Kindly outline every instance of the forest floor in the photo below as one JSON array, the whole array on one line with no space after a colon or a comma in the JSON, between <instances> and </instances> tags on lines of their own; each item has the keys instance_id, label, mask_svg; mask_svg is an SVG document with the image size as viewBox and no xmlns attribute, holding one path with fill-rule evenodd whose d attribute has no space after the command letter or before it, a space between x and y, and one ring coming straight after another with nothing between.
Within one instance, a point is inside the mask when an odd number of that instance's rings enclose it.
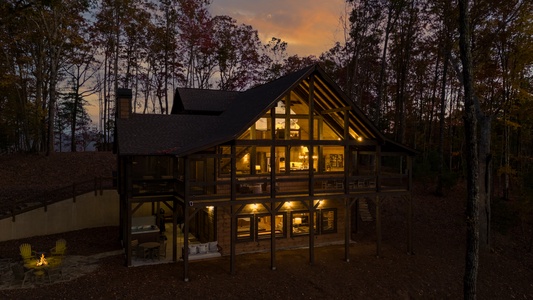
<instances>
[{"instance_id":1,"label":"forest floor","mask_svg":"<svg viewBox=\"0 0 533 300\"><path fill-rule=\"evenodd\" d=\"M160 299L164 298L203 299L239 298L272 299L462 299L465 255L465 189L460 185L450 190L444 198L432 195L432 186L427 181L415 180L413 237L414 255L407 255L406 199L388 198L383 201L382 242L381 256L376 256L375 222L360 222L359 230L350 246L350 262L344 261L344 245L337 245L315 248L315 263L309 264L309 249L284 250L276 253L276 270L270 270L270 253L243 254L236 257L236 275L230 275L230 257L191 262L189 266L189 282L183 281L183 262L137 267L124 267L124 257L119 253L118 227L104 227L4 242L0 242L0 258L18 259L18 246L25 241L49 250L59 237L68 240L68 255L93 257L101 253L116 253L109 256L100 256L88 273L70 280L34 287L1 289L0 299ZM480 255L477 288L478 299L533 299L533 255L528 249L530 236L515 222L514 203L498 203L495 215L492 248ZM29 185L28 191L36 191L46 182L57 181L58 185L77 174L81 177L94 178L95 164L104 164L98 170L112 169L116 164L111 153L89 154L66 154L64 162L61 153L52 158L39 158L20 156L0 157L0 189L14 191L18 189L6 185ZM20 172L6 174L5 162L18 166ZM53 170L53 176L47 174L48 170ZM39 172L26 171L29 167Z\"/></svg>"}]
</instances>

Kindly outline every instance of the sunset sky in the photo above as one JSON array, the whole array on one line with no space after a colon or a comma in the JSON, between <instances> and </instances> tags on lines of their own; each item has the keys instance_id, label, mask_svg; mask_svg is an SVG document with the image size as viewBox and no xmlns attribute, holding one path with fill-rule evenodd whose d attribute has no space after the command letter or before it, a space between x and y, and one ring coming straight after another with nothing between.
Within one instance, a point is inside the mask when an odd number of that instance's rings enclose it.
<instances>
[{"instance_id":1,"label":"sunset sky","mask_svg":"<svg viewBox=\"0 0 533 300\"><path fill-rule=\"evenodd\" d=\"M266 43L273 37L279 38L288 43L288 54L303 56L313 55L318 56L332 47L336 41L343 41L343 32L340 19L345 7L345 0L224 0L212 0L210 7L211 15L228 15L235 19L237 23L250 25L257 31L262 42ZM90 99L91 105L87 109L94 123L98 125L98 105L96 99Z\"/></svg>"},{"instance_id":2,"label":"sunset sky","mask_svg":"<svg viewBox=\"0 0 533 300\"><path fill-rule=\"evenodd\" d=\"M211 15L227 15L237 20L238 25L244 23L253 26L264 44L273 37L279 38L288 43L288 51L290 55L297 54L301 56L313 55L318 56L333 46L336 41L344 39L340 19L345 6L345 0L213 0L210 6Z\"/></svg>"}]
</instances>

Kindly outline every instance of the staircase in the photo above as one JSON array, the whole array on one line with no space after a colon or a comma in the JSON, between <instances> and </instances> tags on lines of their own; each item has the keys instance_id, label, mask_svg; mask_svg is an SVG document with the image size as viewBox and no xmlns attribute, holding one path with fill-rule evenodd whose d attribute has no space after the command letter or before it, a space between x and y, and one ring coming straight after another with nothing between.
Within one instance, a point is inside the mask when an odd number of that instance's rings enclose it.
<instances>
[{"instance_id":1,"label":"staircase","mask_svg":"<svg viewBox=\"0 0 533 300\"><path fill-rule=\"evenodd\" d=\"M366 198L360 198L359 201L359 207L358 205L359 210L358 212L363 222L372 222L373 220L373 218L369 210L367 200Z\"/></svg>"}]
</instances>

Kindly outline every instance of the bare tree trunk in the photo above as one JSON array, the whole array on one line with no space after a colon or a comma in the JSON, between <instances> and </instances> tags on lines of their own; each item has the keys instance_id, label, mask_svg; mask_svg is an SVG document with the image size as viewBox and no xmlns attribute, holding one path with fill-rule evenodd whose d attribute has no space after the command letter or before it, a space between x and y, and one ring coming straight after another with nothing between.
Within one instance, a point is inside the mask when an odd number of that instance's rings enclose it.
<instances>
[{"instance_id":1,"label":"bare tree trunk","mask_svg":"<svg viewBox=\"0 0 533 300\"><path fill-rule=\"evenodd\" d=\"M51 63L49 89L49 102L48 109L49 107L48 122L48 139L46 155L48 156L54 154L54 126L56 110L56 103L57 99L56 92L56 88L58 72L58 59L56 56L60 54L55 51L52 51L51 59Z\"/></svg>"},{"instance_id":2,"label":"bare tree trunk","mask_svg":"<svg viewBox=\"0 0 533 300\"><path fill-rule=\"evenodd\" d=\"M108 78L109 74L108 69L108 56L109 55L105 54L104 63L104 69L103 90L103 122L104 150L105 151L109 150L107 147L109 141L108 136L108 129L107 131L108 124L107 120L108 102Z\"/></svg>"},{"instance_id":3,"label":"bare tree trunk","mask_svg":"<svg viewBox=\"0 0 533 300\"><path fill-rule=\"evenodd\" d=\"M445 57L444 61L442 81L441 90L441 97L439 123L439 148L438 155L439 153L438 169L438 178L437 182L436 195L441 196L443 195L443 183L444 161L444 130L445 122L446 100L447 71L448 69L449 59L447 59L450 50L446 46L444 55Z\"/></svg>"},{"instance_id":4,"label":"bare tree trunk","mask_svg":"<svg viewBox=\"0 0 533 300\"><path fill-rule=\"evenodd\" d=\"M467 172L467 201L466 218L467 230L464 283L464 299L476 299L476 292L479 258L479 228L478 205L479 197L477 184L478 184L477 122L477 118L475 106L473 99L472 70L471 48L470 44L471 38L471 32L469 20L469 0L459 0L459 15L460 49L463 68L463 80L465 103L464 111L464 121L465 133Z\"/></svg>"},{"instance_id":5,"label":"bare tree trunk","mask_svg":"<svg viewBox=\"0 0 533 300\"><path fill-rule=\"evenodd\" d=\"M387 23L387 28L386 28L384 44L382 54L381 61L380 72L377 90L377 96L375 105L374 120L374 124L381 129L380 123L381 111L381 103L383 98L386 64L386 57L389 37L390 31L392 27L392 7L389 12Z\"/></svg>"},{"instance_id":6,"label":"bare tree trunk","mask_svg":"<svg viewBox=\"0 0 533 300\"><path fill-rule=\"evenodd\" d=\"M486 250L490 249L490 235L491 213L491 190L492 184L491 180L492 174L492 156L490 152L491 146L491 129L492 117L484 115L480 116L478 112L480 136L479 139L479 169L478 186L480 190L479 197L479 218L480 240L480 250Z\"/></svg>"}]
</instances>

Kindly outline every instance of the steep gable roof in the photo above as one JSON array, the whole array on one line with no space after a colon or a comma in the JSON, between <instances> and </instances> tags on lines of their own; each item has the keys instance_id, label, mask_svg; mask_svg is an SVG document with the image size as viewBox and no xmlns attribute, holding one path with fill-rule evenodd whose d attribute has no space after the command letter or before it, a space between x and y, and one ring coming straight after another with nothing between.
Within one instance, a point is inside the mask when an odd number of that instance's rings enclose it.
<instances>
[{"instance_id":1,"label":"steep gable roof","mask_svg":"<svg viewBox=\"0 0 533 300\"><path fill-rule=\"evenodd\" d=\"M126 155L146 155L171 154L180 156L199 151L236 139L274 106L289 92L293 90L301 94L303 98L308 97L311 76L315 82L315 89L316 97L320 98L322 104L315 107L318 113L324 112L324 118L333 123L335 110L340 108L348 110L350 126L357 128L358 132L366 138L374 139L383 145L388 141L362 112L338 87L325 73L318 65L313 65L268 83L264 84L243 92L231 92L191 89L178 89L171 115L138 115L134 114L128 119L117 119L117 138L119 154ZM394 143L396 151L398 145Z\"/></svg>"},{"instance_id":2,"label":"steep gable roof","mask_svg":"<svg viewBox=\"0 0 533 300\"><path fill-rule=\"evenodd\" d=\"M222 113L241 92L233 91L227 91L211 90L188 88L177 88L175 92L171 114L207 114L216 115Z\"/></svg>"}]
</instances>

